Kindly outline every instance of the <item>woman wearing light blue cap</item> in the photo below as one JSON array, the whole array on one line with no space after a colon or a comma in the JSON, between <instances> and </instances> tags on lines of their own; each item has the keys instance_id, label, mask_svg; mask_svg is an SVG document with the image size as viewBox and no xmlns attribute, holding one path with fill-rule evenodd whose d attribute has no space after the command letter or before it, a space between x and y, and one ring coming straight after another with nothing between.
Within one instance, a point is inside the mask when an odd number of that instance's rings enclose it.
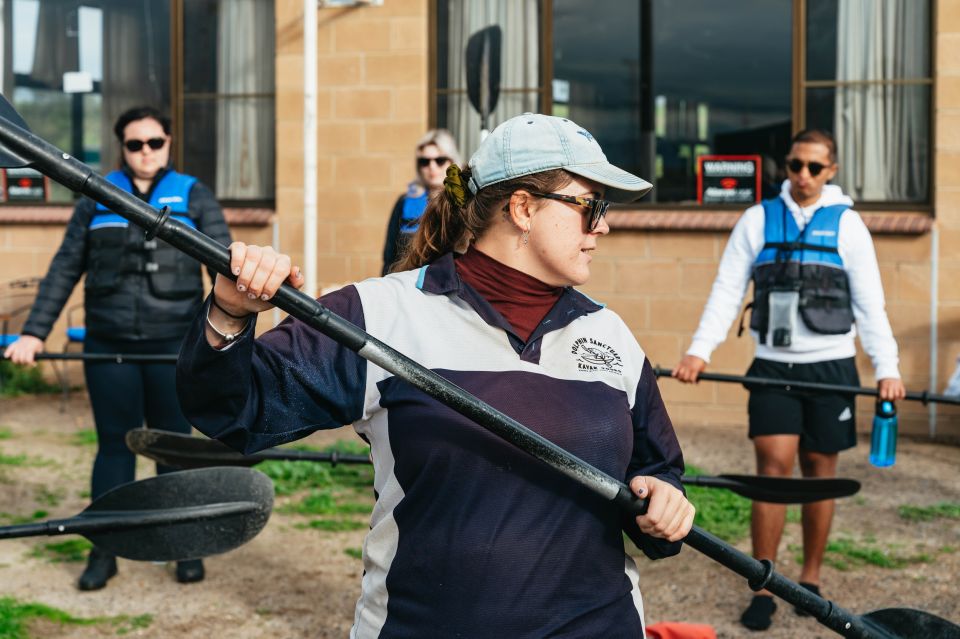
<instances>
[{"instance_id":1,"label":"woman wearing light blue cap","mask_svg":"<svg viewBox=\"0 0 960 639\"><path fill-rule=\"evenodd\" d=\"M499 125L475 152L467 169L449 168L444 197L432 199L404 262L408 270L354 284L322 298L323 305L605 472L624 479L638 495L651 499L647 516L623 519L617 508L383 370L291 318L254 341L249 314L269 309L269 300L283 281L302 285L303 278L287 258L267 248L232 245L236 283L219 277L211 300L184 343L179 368L182 407L199 430L248 452L349 423L371 444L377 499L363 553L364 574L351 637L567 637L642 638L643 611L636 565L625 552L622 530L652 559L677 554L695 513L681 490L682 455L645 354L619 316L572 288L587 281L598 240L609 231L604 215L609 201L626 202L642 196L651 185L611 165L590 133L567 119L526 113Z\"/></svg>"}]
</instances>

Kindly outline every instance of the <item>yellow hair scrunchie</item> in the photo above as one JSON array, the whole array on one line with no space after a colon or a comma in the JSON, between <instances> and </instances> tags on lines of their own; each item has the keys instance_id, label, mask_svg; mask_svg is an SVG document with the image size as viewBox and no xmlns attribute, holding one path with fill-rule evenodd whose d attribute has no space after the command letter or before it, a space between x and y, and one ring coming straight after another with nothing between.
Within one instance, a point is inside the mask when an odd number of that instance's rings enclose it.
<instances>
[{"instance_id":1,"label":"yellow hair scrunchie","mask_svg":"<svg viewBox=\"0 0 960 639\"><path fill-rule=\"evenodd\" d=\"M446 177L443 182L446 195L450 202L459 208L465 207L467 199L467 191L463 181L460 169L456 164L451 163L446 172Z\"/></svg>"}]
</instances>

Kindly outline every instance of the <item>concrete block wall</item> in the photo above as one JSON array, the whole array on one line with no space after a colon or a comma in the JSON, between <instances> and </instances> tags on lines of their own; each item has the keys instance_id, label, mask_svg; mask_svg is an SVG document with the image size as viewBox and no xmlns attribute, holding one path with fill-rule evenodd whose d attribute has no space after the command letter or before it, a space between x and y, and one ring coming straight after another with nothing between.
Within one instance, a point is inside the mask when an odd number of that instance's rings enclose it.
<instances>
[{"instance_id":1,"label":"concrete block wall","mask_svg":"<svg viewBox=\"0 0 960 639\"><path fill-rule=\"evenodd\" d=\"M318 9L318 139L318 248L317 277L320 287L379 275L387 221L395 200L415 176L414 143L427 129L427 69L428 29L427 0L390 0L382 5ZM278 0L276 4L277 36L277 137L278 141L277 196L281 248L300 261L303 254L303 58L302 1Z\"/></svg>"}]
</instances>

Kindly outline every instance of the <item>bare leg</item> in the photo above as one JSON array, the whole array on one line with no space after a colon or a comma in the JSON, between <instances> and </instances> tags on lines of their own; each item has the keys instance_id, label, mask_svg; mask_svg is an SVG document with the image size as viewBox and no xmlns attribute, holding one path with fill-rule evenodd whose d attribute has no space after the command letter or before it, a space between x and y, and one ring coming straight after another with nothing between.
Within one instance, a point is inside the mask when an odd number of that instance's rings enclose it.
<instances>
[{"instance_id":1,"label":"bare leg","mask_svg":"<svg viewBox=\"0 0 960 639\"><path fill-rule=\"evenodd\" d=\"M751 532L753 555L756 559L765 559L775 562L785 522L786 505L754 501L752 507ZM765 435L754 437L754 442L758 475L785 477L791 476L799 445L799 435ZM756 594L769 595L768 591L764 590Z\"/></svg>"},{"instance_id":2,"label":"bare leg","mask_svg":"<svg viewBox=\"0 0 960 639\"><path fill-rule=\"evenodd\" d=\"M831 499L802 505L802 517L804 562L799 581L816 585L820 584L820 571L835 508L835 501ZM799 455L801 471L804 477L835 477L838 459L838 453L830 454L801 450Z\"/></svg>"}]
</instances>

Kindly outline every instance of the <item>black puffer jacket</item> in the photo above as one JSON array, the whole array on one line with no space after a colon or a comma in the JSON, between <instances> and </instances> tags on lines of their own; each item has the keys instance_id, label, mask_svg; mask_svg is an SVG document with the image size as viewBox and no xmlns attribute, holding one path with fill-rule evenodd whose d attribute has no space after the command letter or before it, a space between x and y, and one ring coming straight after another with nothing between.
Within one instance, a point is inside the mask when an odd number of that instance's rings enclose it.
<instances>
[{"instance_id":1,"label":"black puffer jacket","mask_svg":"<svg viewBox=\"0 0 960 639\"><path fill-rule=\"evenodd\" d=\"M102 339L129 341L177 339L183 336L202 302L202 278L197 278L198 285L195 293L173 299L158 297L151 286L150 273L138 272L120 273L112 291L92 291L87 287L84 300L85 322L88 333ZM40 284L37 296L22 332L45 340L77 282L97 256L91 256L92 246L88 229L91 220L97 212L95 202L84 197L77 204L67 227L63 241L52 261L48 272ZM224 244L229 244L231 239L221 208L209 188L198 182L190 189L188 214L201 232ZM131 223L126 230L131 245L143 239L143 230ZM165 171L154 178L150 193L136 195L146 201ZM195 264L199 274L200 264L180 253L181 258Z\"/></svg>"}]
</instances>

